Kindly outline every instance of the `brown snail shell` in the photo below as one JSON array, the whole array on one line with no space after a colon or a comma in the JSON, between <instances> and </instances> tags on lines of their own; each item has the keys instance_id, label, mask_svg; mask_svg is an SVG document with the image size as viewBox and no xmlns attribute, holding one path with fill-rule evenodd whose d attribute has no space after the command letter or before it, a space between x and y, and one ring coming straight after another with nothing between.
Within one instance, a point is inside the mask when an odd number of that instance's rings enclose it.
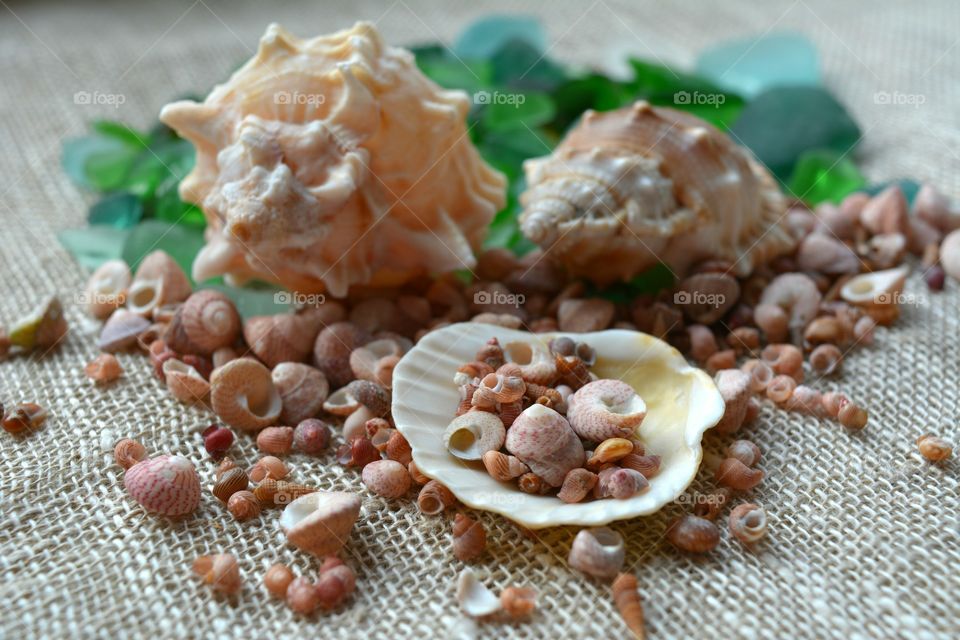
<instances>
[{"instance_id":1,"label":"brown snail shell","mask_svg":"<svg viewBox=\"0 0 960 640\"><path fill-rule=\"evenodd\" d=\"M453 526L453 554L459 561L468 562L474 560L484 552L486 544L486 535L484 525L461 513L457 513Z\"/></svg>"},{"instance_id":2,"label":"brown snail shell","mask_svg":"<svg viewBox=\"0 0 960 640\"><path fill-rule=\"evenodd\" d=\"M274 367L271 373L272 381L280 396L282 405L280 420L288 424L297 424L318 414L327 398L329 391L329 385L323 373L308 365L296 362L282 362Z\"/></svg>"},{"instance_id":3,"label":"brown snail shell","mask_svg":"<svg viewBox=\"0 0 960 640\"><path fill-rule=\"evenodd\" d=\"M282 362L304 362L310 353L315 338L321 327L321 323L315 314L303 313L301 314L282 314L252 317L246 320L243 326L243 335L252 352L271 369Z\"/></svg>"},{"instance_id":4,"label":"brown snail shell","mask_svg":"<svg viewBox=\"0 0 960 640\"><path fill-rule=\"evenodd\" d=\"M233 344L240 333L240 317L233 302L225 294L212 290L202 290L192 294L177 311L167 329L164 338L170 348L177 352L209 356L216 350Z\"/></svg>"},{"instance_id":5,"label":"brown snail shell","mask_svg":"<svg viewBox=\"0 0 960 640\"><path fill-rule=\"evenodd\" d=\"M255 431L275 423L279 418L282 408L282 401L272 380L270 371L260 363L248 358L241 358L230 362L213 371L211 378L211 402L214 412L228 425L247 431Z\"/></svg>"}]
</instances>

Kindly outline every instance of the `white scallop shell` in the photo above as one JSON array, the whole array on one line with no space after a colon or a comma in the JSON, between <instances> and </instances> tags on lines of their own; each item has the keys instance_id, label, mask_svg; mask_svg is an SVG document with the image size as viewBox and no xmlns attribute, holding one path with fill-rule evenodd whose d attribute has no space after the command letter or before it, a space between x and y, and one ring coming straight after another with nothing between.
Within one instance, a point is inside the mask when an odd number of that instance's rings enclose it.
<instances>
[{"instance_id":1,"label":"white scallop shell","mask_svg":"<svg viewBox=\"0 0 960 640\"><path fill-rule=\"evenodd\" d=\"M493 336L503 344L517 340L546 342L562 333L534 334L481 323L459 323L428 333L401 361L395 369L392 414L397 427L410 443L415 464L424 474L441 482L465 505L501 514L530 529L566 525L598 526L623 519L652 514L681 495L697 473L702 457L701 441L703 433L717 423L724 413L724 402L709 375L689 365L676 349L647 334L623 330L610 330L571 336L596 348L597 362L593 369L599 377L625 378L646 401L648 412L638 432L648 452L662 457L661 473L650 479L650 490L625 500L601 500L567 505L554 496L522 494L515 486L492 479L480 463L470 463L451 456L444 446L442 434L455 413L460 398L458 388L450 382L460 364L473 360L477 349Z\"/></svg>"}]
</instances>

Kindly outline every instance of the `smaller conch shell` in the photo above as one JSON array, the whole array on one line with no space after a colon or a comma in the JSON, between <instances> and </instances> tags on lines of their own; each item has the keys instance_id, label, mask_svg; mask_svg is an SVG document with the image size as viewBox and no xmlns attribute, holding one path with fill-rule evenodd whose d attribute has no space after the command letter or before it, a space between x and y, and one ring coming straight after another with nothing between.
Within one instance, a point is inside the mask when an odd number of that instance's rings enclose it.
<instances>
[{"instance_id":1,"label":"smaller conch shell","mask_svg":"<svg viewBox=\"0 0 960 640\"><path fill-rule=\"evenodd\" d=\"M488 451L497 451L503 446L506 435L506 431L502 422L495 414L485 411L470 411L454 419L448 426L443 435L445 444L449 452L453 455L464 460L480 460Z\"/></svg>"},{"instance_id":2,"label":"smaller conch shell","mask_svg":"<svg viewBox=\"0 0 960 640\"><path fill-rule=\"evenodd\" d=\"M594 442L600 442L612 438L627 438L632 437L646 415L646 406L643 400L629 384L619 380L605 379L587 383L570 398L567 416L574 431L583 439Z\"/></svg>"},{"instance_id":3,"label":"smaller conch shell","mask_svg":"<svg viewBox=\"0 0 960 640\"><path fill-rule=\"evenodd\" d=\"M274 424L278 419L282 410L282 400L272 380L271 371L258 362L247 357L231 361L212 372L211 379L211 404L214 411L224 422L231 426L248 431L255 431Z\"/></svg>"},{"instance_id":4,"label":"smaller conch shell","mask_svg":"<svg viewBox=\"0 0 960 640\"><path fill-rule=\"evenodd\" d=\"M165 251L159 250L151 253L144 258L137 270L127 295L126 306L130 311L145 316L150 316L156 308L186 300L192 292L192 287L187 276L177 263Z\"/></svg>"},{"instance_id":5,"label":"smaller conch shell","mask_svg":"<svg viewBox=\"0 0 960 640\"><path fill-rule=\"evenodd\" d=\"M565 418L554 410L540 404L533 404L516 418L507 435L505 443L508 451L530 467L532 472L540 477L551 486L558 487L562 485L565 476L571 469L582 466L585 460L585 453L579 438Z\"/></svg>"},{"instance_id":6,"label":"smaller conch shell","mask_svg":"<svg viewBox=\"0 0 960 640\"><path fill-rule=\"evenodd\" d=\"M128 288L131 282L131 275L128 265L123 260L116 259L105 262L96 269L88 281L85 293L85 302L88 310L93 317L102 320L106 319L115 309L124 303Z\"/></svg>"},{"instance_id":7,"label":"smaller conch shell","mask_svg":"<svg viewBox=\"0 0 960 640\"><path fill-rule=\"evenodd\" d=\"M359 515L361 503L360 498L355 494L343 492L316 492L301 496L287 505L280 518L280 525L286 535L289 542L300 549L320 557L335 554L343 547L355 522Z\"/></svg>"}]
</instances>

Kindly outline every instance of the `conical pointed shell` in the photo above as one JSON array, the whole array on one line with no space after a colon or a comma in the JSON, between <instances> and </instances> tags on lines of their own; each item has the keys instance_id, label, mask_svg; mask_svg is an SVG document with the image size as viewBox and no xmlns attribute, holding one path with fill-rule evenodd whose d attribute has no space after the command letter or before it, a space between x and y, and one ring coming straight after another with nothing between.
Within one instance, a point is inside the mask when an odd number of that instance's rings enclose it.
<instances>
[{"instance_id":1,"label":"conical pointed shell","mask_svg":"<svg viewBox=\"0 0 960 640\"><path fill-rule=\"evenodd\" d=\"M170 516L182 516L193 512L199 504L201 488L199 476L193 464L187 459L181 456L163 455L139 462L128 469L124 476L124 485L134 499L150 512Z\"/></svg>"},{"instance_id":2,"label":"conical pointed shell","mask_svg":"<svg viewBox=\"0 0 960 640\"><path fill-rule=\"evenodd\" d=\"M282 410L282 400L273 383L270 370L258 362L247 357L231 361L212 372L210 383L211 387L211 402L214 412L228 425L247 431L255 431L276 423Z\"/></svg>"},{"instance_id":3,"label":"conical pointed shell","mask_svg":"<svg viewBox=\"0 0 960 640\"><path fill-rule=\"evenodd\" d=\"M660 456L660 471L649 479L649 489L623 500L595 500L566 504L554 495L533 495L520 492L513 483L502 483L491 476L481 463L466 463L450 454L440 436L452 419L460 400L460 390L451 382L461 364L475 360L477 351L495 337L501 345L514 341L550 340L566 333L531 334L498 326L470 322L450 325L428 333L405 355L395 371L392 416L397 428L410 444L417 469L443 484L467 507L496 512L529 528L574 524L594 527L618 520L650 514L673 502L684 492L700 467L702 434L724 414L724 403L713 381L706 373L692 366L673 347L649 335L631 331L613 330L568 336L596 348L597 362L591 369L599 378L622 379L631 385L644 400L648 410L641 429L641 440L648 454Z\"/></svg>"},{"instance_id":4,"label":"conical pointed shell","mask_svg":"<svg viewBox=\"0 0 960 640\"><path fill-rule=\"evenodd\" d=\"M280 526L284 531L289 542L298 548L319 557L335 554L344 546L359 515L361 502L357 495L344 492L315 492L300 497L286 506L280 518Z\"/></svg>"},{"instance_id":5,"label":"conical pointed shell","mask_svg":"<svg viewBox=\"0 0 960 640\"><path fill-rule=\"evenodd\" d=\"M476 461L481 459L486 452L499 450L504 444L506 433L503 423L497 415L486 411L470 411L453 419L444 432L443 437L444 443L450 453L455 456L464 460Z\"/></svg>"}]
</instances>

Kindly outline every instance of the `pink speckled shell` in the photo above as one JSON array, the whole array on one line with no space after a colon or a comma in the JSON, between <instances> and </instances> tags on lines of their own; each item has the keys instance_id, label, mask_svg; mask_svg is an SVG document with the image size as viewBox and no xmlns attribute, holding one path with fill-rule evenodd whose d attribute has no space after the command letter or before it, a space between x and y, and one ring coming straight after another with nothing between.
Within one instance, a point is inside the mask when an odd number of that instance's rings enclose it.
<instances>
[{"instance_id":1,"label":"pink speckled shell","mask_svg":"<svg viewBox=\"0 0 960 640\"><path fill-rule=\"evenodd\" d=\"M409 490L412 480L406 467L398 462L391 460L379 460L370 463L364 467L361 474L363 483L372 491L377 494L389 498L397 498L402 496Z\"/></svg>"},{"instance_id":2,"label":"pink speckled shell","mask_svg":"<svg viewBox=\"0 0 960 640\"><path fill-rule=\"evenodd\" d=\"M591 382L581 388L570 398L567 417L573 430L583 439L598 443L610 438L621 437L631 437L646 415L646 408L638 396L634 401L637 405L626 413L611 411L611 407L628 404L637 392L628 384L619 380L603 379Z\"/></svg>"},{"instance_id":3,"label":"pink speckled shell","mask_svg":"<svg viewBox=\"0 0 960 640\"><path fill-rule=\"evenodd\" d=\"M585 452L579 439L565 418L555 411L543 405L534 404L519 415L508 430L505 445L508 451L530 467L531 471L539 476L546 482L555 487L561 486L566 473L572 469L583 465L585 458Z\"/></svg>"},{"instance_id":4,"label":"pink speckled shell","mask_svg":"<svg viewBox=\"0 0 960 640\"><path fill-rule=\"evenodd\" d=\"M139 462L126 471L124 478L124 485L132 497L150 512L170 516L180 516L190 514L198 507L200 498L200 478L193 464L182 456L161 455L151 459Z\"/></svg>"}]
</instances>

